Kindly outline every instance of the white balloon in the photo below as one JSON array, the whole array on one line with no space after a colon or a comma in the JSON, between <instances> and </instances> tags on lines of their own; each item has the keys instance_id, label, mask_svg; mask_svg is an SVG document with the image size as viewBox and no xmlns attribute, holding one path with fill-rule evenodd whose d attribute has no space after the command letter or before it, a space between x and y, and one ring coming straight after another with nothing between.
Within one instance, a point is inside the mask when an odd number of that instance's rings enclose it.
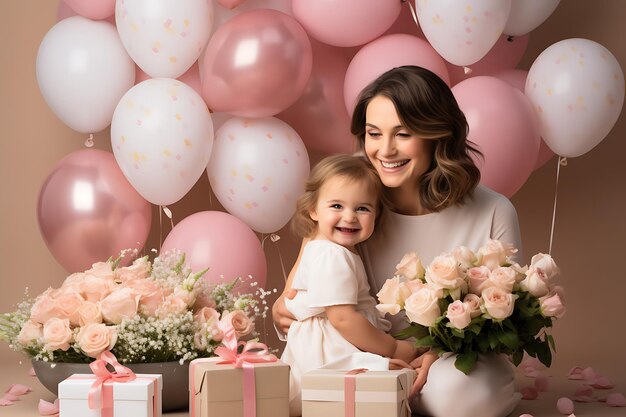
<instances>
[{"instance_id":1,"label":"white balloon","mask_svg":"<svg viewBox=\"0 0 626 417\"><path fill-rule=\"evenodd\" d=\"M155 78L141 82L128 91L121 100L115 110L111 127L111 137L113 153L122 171L131 184L146 200L158 205L168 205L180 200L198 180L209 161L213 144L213 129L211 117L205 103L196 91L180 81L164 78Z\"/></svg>"},{"instance_id":2,"label":"white balloon","mask_svg":"<svg viewBox=\"0 0 626 417\"><path fill-rule=\"evenodd\" d=\"M133 62L126 53L114 26L105 21L93 21L77 15L60 21L49 30L40 45L36 61L36 73L38 84L45 101L59 119L71 128L82 133L95 133L104 129L110 124L114 109L125 92L134 85L135 67Z\"/></svg>"},{"instance_id":3,"label":"white balloon","mask_svg":"<svg viewBox=\"0 0 626 417\"><path fill-rule=\"evenodd\" d=\"M577 157L589 151L605 138L619 117L623 105L625 89L623 72L617 60L608 49L597 43L586 39L574 38L557 42L546 49L536 58L529 71L525 87L525 94L531 101L540 122L540 133L547 145L558 155L568 157Z\"/></svg>"},{"instance_id":4,"label":"white balloon","mask_svg":"<svg viewBox=\"0 0 626 417\"><path fill-rule=\"evenodd\" d=\"M250 119L234 117L224 123L217 133L213 152L207 170L213 192L227 211L246 223L254 230L261 233L269 233L277 231L289 221L295 211L297 198L302 194L310 168L308 155L305 146L296 131L284 122L273 117Z\"/></svg>"},{"instance_id":5,"label":"white balloon","mask_svg":"<svg viewBox=\"0 0 626 417\"><path fill-rule=\"evenodd\" d=\"M554 11L561 0L513 0L509 17L506 23L503 33L512 36L520 36L529 33L543 23Z\"/></svg>"},{"instance_id":6,"label":"white balloon","mask_svg":"<svg viewBox=\"0 0 626 417\"><path fill-rule=\"evenodd\" d=\"M128 0L116 2L116 25L124 46L131 57L144 72L153 78L158 77L177 78L187 71L199 57L210 36L214 18L213 3L208 0Z\"/></svg>"},{"instance_id":7,"label":"white balloon","mask_svg":"<svg viewBox=\"0 0 626 417\"><path fill-rule=\"evenodd\" d=\"M445 59L452 64L465 66L475 63L487 54L501 36L505 24L508 18L511 7L511 0L485 0L469 3L461 2L457 0L416 0L416 10L419 23L425 36L435 50Z\"/></svg>"}]
</instances>

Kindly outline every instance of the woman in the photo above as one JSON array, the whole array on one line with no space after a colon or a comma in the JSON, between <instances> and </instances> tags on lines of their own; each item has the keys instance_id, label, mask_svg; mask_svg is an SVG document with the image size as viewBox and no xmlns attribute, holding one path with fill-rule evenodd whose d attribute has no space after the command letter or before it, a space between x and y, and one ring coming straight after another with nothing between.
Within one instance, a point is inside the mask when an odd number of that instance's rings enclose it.
<instances>
[{"instance_id":1,"label":"woman","mask_svg":"<svg viewBox=\"0 0 626 417\"><path fill-rule=\"evenodd\" d=\"M420 67L406 66L393 69L383 74L363 90L355 107L351 129L365 155L380 176L390 208L384 214L381 232L358 247L365 265L372 293L377 293L393 272L402 255L410 251L416 251L426 265L436 256L462 245L476 250L490 238L512 243L516 248L522 248L516 210L505 197L479 184L480 173L469 154L481 155L467 140L468 124L449 87L434 73ZM502 364L479 364L469 378L453 368L453 360L439 359L428 351L410 363L419 370L414 392L421 390L415 405L417 410L438 416L499 417L511 412L516 403L510 374L496 370ZM284 306L284 295L273 305L273 316L278 328L285 331L293 319ZM404 316L392 316L392 334L407 325ZM290 293L291 276L283 294Z\"/></svg>"}]
</instances>

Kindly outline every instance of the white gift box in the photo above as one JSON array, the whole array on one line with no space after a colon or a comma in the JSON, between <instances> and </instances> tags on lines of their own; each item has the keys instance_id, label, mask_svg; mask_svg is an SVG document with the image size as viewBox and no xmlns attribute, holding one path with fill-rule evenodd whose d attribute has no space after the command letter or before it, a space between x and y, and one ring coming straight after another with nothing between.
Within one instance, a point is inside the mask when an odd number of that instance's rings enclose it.
<instances>
[{"instance_id":1,"label":"white gift box","mask_svg":"<svg viewBox=\"0 0 626 417\"><path fill-rule=\"evenodd\" d=\"M158 374L137 374L135 380L128 382L120 383L109 380L104 383L103 389L108 390L112 388L113 409L89 409L88 399L89 393L97 377L92 374L75 374L58 384L58 393L60 412L60 417L103 417L107 416L114 417L162 417L162 376Z\"/></svg>"}]
</instances>

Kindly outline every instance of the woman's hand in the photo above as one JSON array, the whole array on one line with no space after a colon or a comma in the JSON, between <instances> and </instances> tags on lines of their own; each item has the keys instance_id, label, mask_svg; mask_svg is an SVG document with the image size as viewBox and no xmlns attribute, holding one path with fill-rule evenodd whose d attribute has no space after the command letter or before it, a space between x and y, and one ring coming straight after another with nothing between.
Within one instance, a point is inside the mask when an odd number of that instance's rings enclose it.
<instances>
[{"instance_id":1,"label":"woman's hand","mask_svg":"<svg viewBox=\"0 0 626 417\"><path fill-rule=\"evenodd\" d=\"M411 390L410 396L413 397L418 393L419 393L426 382L429 369L434 362L438 359L438 355L430 350L410 362L410 364L417 372L417 377L415 381Z\"/></svg>"},{"instance_id":2,"label":"woman's hand","mask_svg":"<svg viewBox=\"0 0 626 417\"><path fill-rule=\"evenodd\" d=\"M295 318L287 308L285 304L284 298L292 299L296 296L297 292L296 290L290 290L283 292L275 302L272 307L272 316L274 323L279 330L287 335L289 328L295 319Z\"/></svg>"},{"instance_id":3,"label":"woman's hand","mask_svg":"<svg viewBox=\"0 0 626 417\"><path fill-rule=\"evenodd\" d=\"M409 341L405 340L396 340L396 348L394 353L392 359L398 359L406 363L409 363L416 359L417 354L417 350L413 343Z\"/></svg>"}]
</instances>

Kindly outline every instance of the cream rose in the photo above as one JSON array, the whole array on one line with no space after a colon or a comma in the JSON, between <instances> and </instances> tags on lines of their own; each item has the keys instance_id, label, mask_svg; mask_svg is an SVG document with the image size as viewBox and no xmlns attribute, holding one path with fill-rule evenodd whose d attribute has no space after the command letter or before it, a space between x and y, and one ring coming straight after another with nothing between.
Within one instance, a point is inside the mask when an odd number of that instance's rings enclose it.
<instances>
[{"instance_id":1,"label":"cream rose","mask_svg":"<svg viewBox=\"0 0 626 417\"><path fill-rule=\"evenodd\" d=\"M545 317L552 317L561 318L566 313L566 309L561 298L558 293L553 294L539 298L541 311Z\"/></svg>"},{"instance_id":2,"label":"cream rose","mask_svg":"<svg viewBox=\"0 0 626 417\"><path fill-rule=\"evenodd\" d=\"M471 268L467 272L467 276L469 283L469 288L470 292L479 296L481 295L485 282L489 279L490 269L485 266L480 266Z\"/></svg>"},{"instance_id":3,"label":"cream rose","mask_svg":"<svg viewBox=\"0 0 626 417\"><path fill-rule=\"evenodd\" d=\"M83 327L92 324L97 324L102 323L102 316L99 304L87 301L85 301L80 306L77 311L78 318L78 322L79 326Z\"/></svg>"},{"instance_id":4,"label":"cream rose","mask_svg":"<svg viewBox=\"0 0 626 417\"><path fill-rule=\"evenodd\" d=\"M135 260L131 266L123 267L116 269L114 273L115 275L115 279L120 282L125 282L135 280L144 279L149 276L150 269L150 265L147 257L143 257Z\"/></svg>"},{"instance_id":5,"label":"cream rose","mask_svg":"<svg viewBox=\"0 0 626 417\"><path fill-rule=\"evenodd\" d=\"M442 314L438 304L438 298L436 292L428 287L424 287L411 295L405 302L405 308L406 314L410 321L426 326L432 326L437 318Z\"/></svg>"},{"instance_id":6,"label":"cream rose","mask_svg":"<svg viewBox=\"0 0 626 417\"><path fill-rule=\"evenodd\" d=\"M490 239L486 244L479 249L477 254L478 262L481 265L487 266L491 270L505 263L510 256L518 251L510 244L506 244L497 240Z\"/></svg>"},{"instance_id":7,"label":"cream rose","mask_svg":"<svg viewBox=\"0 0 626 417\"><path fill-rule=\"evenodd\" d=\"M440 255L435 258L427 268L425 276L427 283L431 285L434 289L447 289L451 291L461 288L465 282L461 275L458 265L458 263L454 256L450 255Z\"/></svg>"},{"instance_id":8,"label":"cream rose","mask_svg":"<svg viewBox=\"0 0 626 417\"><path fill-rule=\"evenodd\" d=\"M59 306L55 296L58 292L58 290L48 289L37 298L31 309L30 314L31 314L30 319L36 322L43 324L52 318L65 318Z\"/></svg>"},{"instance_id":9,"label":"cream rose","mask_svg":"<svg viewBox=\"0 0 626 417\"><path fill-rule=\"evenodd\" d=\"M234 310L231 312L229 312L222 316L222 321L229 322L231 323L238 337L244 336L252 332L254 328L254 322L241 310Z\"/></svg>"},{"instance_id":10,"label":"cream rose","mask_svg":"<svg viewBox=\"0 0 626 417\"><path fill-rule=\"evenodd\" d=\"M536 297L541 297L546 295L549 291L549 277L545 274L543 270L531 268L528 271L525 279L520 282L520 286L523 291L526 291Z\"/></svg>"},{"instance_id":11,"label":"cream rose","mask_svg":"<svg viewBox=\"0 0 626 417\"><path fill-rule=\"evenodd\" d=\"M447 317L453 327L459 329L463 329L469 325L471 321L470 311L467 305L460 301L461 300L457 300L452 303L448 305L447 313Z\"/></svg>"},{"instance_id":12,"label":"cream rose","mask_svg":"<svg viewBox=\"0 0 626 417\"><path fill-rule=\"evenodd\" d=\"M512 268L506 267L497 267L491 271L489 275L489 279L483 284L483 290L488 287L493 286L501 289L509 293L513 291L513 288L516 282L516 278L517 274Z\"/></svg>"},{"instance_id":13,"label":"cream rose","mask_svg":"<svg viewBox=\"0 0 626 417\"><path fill-rule=\"evenodd\" d=\"M43 334L43 328L42 324L30 320L25 322L21 329L17 339L19 343L25 346L38 341L42 338Z\"/></svg>"},{"instance_id":14,"label":"cream rose","mask_svg":"<svg viewBox=\"0 0 626 417\"><path fill-rule=\"evenodd\" d=\"M453 253L454 256L457 261L462 269L466 270L473 267L477 260L476 254L468 248L464 246L460 246L455 249Z\"/></svg>"},{"instance_id":15,"label":"cream rose","mask_svg":"<svg viewBox=\"0 0 626 417\"><path fill-rule=\"evenodd\" d=\"M74 292L63 292L55 298L63 316L63 317L68 318L72 326L79 326L79 321L78 310L85 301L78 293Z\"/></svg>"},{"instance_id":16,"label":"cream rose","mask_svg":"<svg viewBox=\"0 0 626 417\"><path fill-rule=\"evenodd\" d=\"M465 295L463 302L467 307L470 313L471 319L479 316L482 314L481 309L481 299L479 296L470 293Z\"/></svg>"},{"instance_id":17,"label":"cream rose","mask_svg":"<svg viewBox=\"0 0 626 417\"><path fill-rule=\"evenodd\" d=\"M92 263L92 268L86 271L85 270L85 274L109 280L114 280L115 275L112 269L112 266L110 262L98 262L93 264Z\"/></svg>"},{"instance_id":18,"label":"cream rose","mask_svg":"<svg viewBox=\"0 0 626 417\"><path fill-rule=\"evenodd\" d=\"M176 297L172 294L166 298L162 305L157 308L156 312L156 316L160 318L164 318L172 314L181 314L185 312L188 308L187 302L180 298Z\"/></svg>"},{"instance_id":19,"label":"cream rose","mask_svg":"<svg viewBox=\"0 0 626 417\"><path fill-rule=\"evenodd\" d=\"M95 358L102 352L106 350L111 350L115 345L117 338L117 333L114 326L107 326L102 323L94 323L86 326L81 329L77 336L77 341L80 348L84 351L87 356Z\"/></svg>"},{"instance_id":20,"label":"cream rose","mask_svg":"<svg viewBox=\"0 0 626 417\"><path fill-rule=\"evenodd\" d=\"M102 300L110 294L113 289L117 286L112 278L101 277L87 274L80 285L81 292L86 301L90 301L97 302Z\"/></svg>"},{"instance_id":21,"label":"cream rose","mask_svg":"<svg viewBox=\"0 0 626 417\"><path fill-rule=\"evenodd\" d=\"M483 302L483 307L488 315L497 320L503 320L510 316L513 313L515 301L518 297L517 295L508 293L497 287L490 287L483 290L482 295Z\"/></svg>"},{"instance_id":22,"label":"cream rose","mask_svg":"<svg viewBox=\"0 0 626 417\"><path fill-rule=\"evenodd\" d=\"M67 291L80 292L81 290L81 285L86 273L79 272L72 274L66 278L61 286L61 290Z\"/></svg>"},{"instance_id":23,"label":"cream rose","mask_svg":"<svg viewBox=\"0 0 626 417\"><path fill-rule=\"evenodd\" d=\"M556 274L557 275L560 271L558 267L551 256L547 254L540 253L532 256L531 262L530 269L541 269L549 279L553 278Z\"/></svg>"},{"instance_id":24,"label":"cream rose","mask_svg":"<svg viewBox=\"0 0 626 417\"><path fill-rule=\"evenodd\" d=\"M44 349L48 351L62 350L66 352L69 348L73 335L70 325L69 319L51 318L43 325L43 331L42 340L44 344Z\"/></svg>"},{"instance_id":25,"label":"cream rose","mask_svg":"<svg viewBox=\"0 0 626 417\"><path fill-rule=\"evenodd\" d=\"M132 288L120 288L113 292L101 301L100 307L102 316L105 322L116 324L120 324L124 318L133 318L137 313L140 296Z\"/></svg>"},{"instance_id":26,"label":"cream rose","mask_svg":"<svg viewBox=\"0 0 626 417\"><path fill-rule=\"evenodd\" d=\"M204 324L208 323L212 321L219 321L219 313L213 308L207 307L203 307L194 314L194 321L200 324Z\"/></svg>"},{"instance_id":27,"label":"cream rose","mask_svg":"<svg viewBox=\"0 0 626 417\"><path fill-rule=\"evenodd\" d=\"M125 287L131 288L140 295L139 304L139 311L146 316L155 316L157 308L162 304L165 297L163 290L154 280L148 279L132 279L134 280L127 281L122 285Z\"/></svg>"},{"instance_id":28,"label":"cream rose","mask_svg":"<svg viewBox=\"0 0 626 417\"><path fill-rule=\"evenodd\" d=\"M393 315L398 314L401 309L404 305L406 299L411 295L411 291L404 282L401 282L399 277L397 276L386 281L381 289L377 294L378 299L380 303L375 307L383 313L389 313Z\"/></svg>"},{"instance_id":29,"label":"cream rose","mask_svg":"<svg viewBox=\"0 0 626 417\"><path fill-rule=\"evenodd\" d=\"M423 277L425 272L424 268L419 258L415 252L411 252L404 255L399 264L396 265L396 275L401 275L407 279L412 280Z\"/></svg>"}]
</instances>

